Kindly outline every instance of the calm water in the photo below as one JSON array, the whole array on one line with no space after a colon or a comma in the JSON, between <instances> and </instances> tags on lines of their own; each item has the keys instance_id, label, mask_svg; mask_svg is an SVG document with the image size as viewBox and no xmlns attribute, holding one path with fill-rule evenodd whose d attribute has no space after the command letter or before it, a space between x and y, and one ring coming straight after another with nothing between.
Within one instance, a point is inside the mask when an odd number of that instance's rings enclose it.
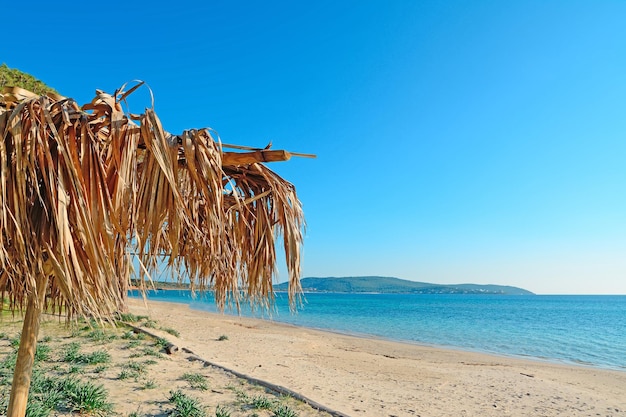
<instances>
[{"instance_id":1,"label":"calm water","mask_svg":"<svg viewBox=\"0 0 626 417\"><path fill-rule=\"evenodd\" d=\"M352 294L316 293L306 294L304 306L295 314L290 313L285 294L279 294L271 320L302 326L337 331L350 334L373 335L395 340L500 354L536 358L559 362L583 364L598 367L626 370L626 296L523 296L376 294ZM186 303L195 309L213 312L217 309L210 295L193 299L188 291L151 291L148 299ZM242 315L268 319L268 315L244 309Z\"/></svg>"}]
</instances>

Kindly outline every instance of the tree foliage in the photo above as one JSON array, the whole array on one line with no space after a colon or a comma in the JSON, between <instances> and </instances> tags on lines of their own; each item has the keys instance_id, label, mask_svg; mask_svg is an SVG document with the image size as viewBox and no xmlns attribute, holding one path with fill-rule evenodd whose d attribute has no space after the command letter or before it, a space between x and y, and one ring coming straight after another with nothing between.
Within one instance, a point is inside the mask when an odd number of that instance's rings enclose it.
<instances>
[{"instance_id":1,"label":"tree foliage","mask_svg":"<svg viewBox=\"0 0 626 417\"><path fill-rule=\"evenodd\" d=\"M57 93L57 91L31 75L14 68L9 68L4 62L0 67L0 90L6 86L11 86L20 87L33 92L38 95L40 95L51 92L53 93Z\"/></svg>"}]
</instances>

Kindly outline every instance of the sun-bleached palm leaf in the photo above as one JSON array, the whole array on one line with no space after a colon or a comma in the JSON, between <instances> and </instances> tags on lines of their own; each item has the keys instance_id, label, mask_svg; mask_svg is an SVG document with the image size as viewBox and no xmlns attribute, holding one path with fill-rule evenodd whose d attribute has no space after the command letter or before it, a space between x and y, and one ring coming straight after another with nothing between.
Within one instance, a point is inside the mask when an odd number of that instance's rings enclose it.
<instances>
[{"instance_id":1,"label":"sun-bleached palm leaf","mask_svg":"<svg viewBox=\"0 0 626 417\"><path fill-rule=\"evenodd\" d=\"M34 291L35 277L47 274L51 277L46 300L72 313L107 316L123 304L131 273L130 251L135 253L146 272L155 272L163 263L163 255L167 256L167 264L189 278L193 288L213 289L220 308L229 300L239 303L241 297L254 303L272 300L272 279L276 270L275 239L282 234L293 296L299 289L299 249L302 242L303 214L293 186L259 163L222 166L222 148L208 129L189 130L175 136L164 131L152 108L131 120L122 110L120 102L129 92L119 91L112 95L99 91L91 102L81 108L71 99L33 95L16 89L8 90L0 116L3 140L0 144L2 163L0 170L1 237L0 258L3 268L0 285L13 307L23 307L25 298Z\"/></svg>"},{"instance_id":2,"label":"sun-bleached palm leaf","mask_svg":"<svg viewBox=\"0 0 626 417\"><path fill-rule=\"evenodd\" d=\"M99 90L91 102L80 108L75 101L50 92L40 96L18 88L6 87L0 97L0 286L0 295L7 300L11 309L26 311L9 406L9 417L24 416L40 313L45 307L71 317L78 315L105 319L124 307L132 269L131 252L137 256L141 289L147 288L145 277L159 269L164 260L177 279L189 279L192 289L212 289L219 308L231 303L239 307L242 300L267 307L273 300L272 281L276 271L276 239L282 235L289 276L292 306L299 291L300 251L304 222L301 204L292 185L260 163L265 161L288 160L292 155L285 151L255 150L244 155L225 153L209 129L188 130L177 136L166 133L152 107L139 115L126 115L119 103L142 84L126 91L118 90L112 96Z\"/></svg>"}]
</instances>

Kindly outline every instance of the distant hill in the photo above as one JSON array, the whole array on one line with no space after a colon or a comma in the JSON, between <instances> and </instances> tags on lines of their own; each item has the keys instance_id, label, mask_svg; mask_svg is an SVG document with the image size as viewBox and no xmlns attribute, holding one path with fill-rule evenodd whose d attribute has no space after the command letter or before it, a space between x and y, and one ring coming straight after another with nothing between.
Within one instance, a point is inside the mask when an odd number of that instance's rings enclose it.
<instances>
[{"instance_id":1,"label":"distant hill","mask_svg":"<svg viewBox=\"0 0 626 417\"><path fill-rule=\"evenodd\" d=\"M510 286L493 285L461 284L446 285L411 281L392 277L370 276L362 276L360 277L309 277L301 279L302 288L306 292L335 292L358 293L405 293L428 294L490 294L513 295L532 295L533 293L524 289ZM283 283L273 286L276 291L287 290L288 283Z\"/></svg>"}]
</instances>

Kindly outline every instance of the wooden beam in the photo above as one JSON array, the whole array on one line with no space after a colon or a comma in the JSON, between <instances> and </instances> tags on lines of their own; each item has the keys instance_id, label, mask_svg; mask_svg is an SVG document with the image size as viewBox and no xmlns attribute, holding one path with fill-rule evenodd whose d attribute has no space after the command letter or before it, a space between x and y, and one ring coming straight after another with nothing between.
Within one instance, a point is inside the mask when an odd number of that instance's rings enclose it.
<instances>
[{"instance_id":1,"label":"wooden beam","mask_svg":"<svg viewBox=\"0 0 626 417\"><path fill-rule=\"evenodd\" d=\"M285 161L289 160L292 156L290 152L283 150L259 150L251 152L222 152L222 166L229 166L246 165L261 162L272 162Z\"/></svg>"},{"instance_id":2,"label":"wooden beam","mask_svg":"<svg viewBox=\"0 0 626 417\"><path fill-rule=\"evenodd\" d=\"M283 150L257 150L250 152L222 152L222 166L230 166L245 165L260 162L270 162L287 161L293 156L311 158L316 158L316 155L312 154L296 153Z\"/></svg>"}]
</instances>

